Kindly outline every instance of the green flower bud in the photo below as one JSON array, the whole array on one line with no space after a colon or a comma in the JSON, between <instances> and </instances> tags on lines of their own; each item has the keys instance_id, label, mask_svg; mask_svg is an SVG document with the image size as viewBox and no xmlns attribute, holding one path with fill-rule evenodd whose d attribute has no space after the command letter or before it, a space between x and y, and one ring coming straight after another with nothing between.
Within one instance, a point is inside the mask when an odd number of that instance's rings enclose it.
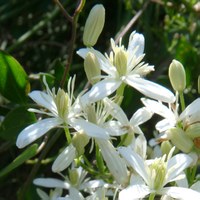
<instances>
[{"instance_id":1,"label":"green flower bud","mask_svg":"<svg viewBox=\"0 0 200 200\"><path fill-rule=\"evenodd\" d=\"M84 133L80 132L77 132L72 139L72 143L74 147L75 147L77 152L78 152L78 155L83 155L85 150L86 149L84 149L86 145L87 145L89 141L89 137Z\"/></svg>"},{"instance_id":2,"label":"green flower bud","mask_svg":"<svg viewBox=\"0 0 200 200\"><path fill-rule=\"evenodd\" d=\"M102 4L97 4L92 8L86 21L86 22L83 35L83 41L84 45L85 45L89 47L94 46L96 43L100 34L102 31L104 25L105 19L105 10Z\"/></svg>"},{"instance_id":3,"label":"green flower bud","mask_svg":"<svg viewBox=\"0 0 200 200\"><path fill-rule=\"evenodd\" d=\"M76 186L79 180L79 174L77 170L78 169L70 169L69 172L69 177L70 181L73 186Z\"/></svg>"},{"instance_id":4,"label":"green flower bud","mask_svg":"<svg viewBox=\"0 0 200 200\"><path fill-rule=\"evenodd\" d=\"M186 85L186 76L185 71L183 66L179 61L175 60L173 60L169 67L169 76L171 84L174 89L175 90L181 92L185 89Z\"/></svg>"},{"instance_id":5,"label":"green flower bud","mask_svg":"<svg viewBox=\"0 0 200 200\"><path fill-rule=\"evenodd\" d=\"M172 148L172 144L168 141L164 141L161 143L161 147L162 155L165 155L166 154L167 156Z\"/></svg>"},{"instance_id":6,"label":"green flower bud","mask_svg":"<svg viewBox=\"0 0 200 200\"><path fill-rule=\"evenodd\" d=\"M97 76L100 76L101 72L98 60L97 58L93 53L89 52L86 57L84 61L84 69L88 80L92 85L100 81L100 78Z\"/></svg>"},{"instance_id":7,"label":"green flower bud","mask_svg":"<svg viewBox=\"0 0 200 200\"><path fill-rule=\"evenodd\" d=\"M172 143L180 150L186 153L189 153L192 149L194 144L193 143L192 139L187 135L186 134L182 129L178 128L176 128L174 127L167 131L168 136Z\"/></svg>"},{"instance_id":8,"label":"green flower bud","mask_svg":"<svg viewBox=\"0 0 200 200\"><path fill-rule=\"evenodd\" d=\"M193 124L189 125L189 126L186 130L186 134L191 138L193 139L199 137L200 137L200 123L197 123Z\"/></svg>"},{"instance_id":9,"label":"green flower bud","mask_svg":"<svg viewBox=\"0 0 200 200\"><path fill-rule=\"evenodd\" d=\"M118 49L120 50L116 52L114 62L115 65L119 74L119 75L123 75L126 74L127 64L127 54L124 50L120 49Z\"/></svg>"}]
</instances>

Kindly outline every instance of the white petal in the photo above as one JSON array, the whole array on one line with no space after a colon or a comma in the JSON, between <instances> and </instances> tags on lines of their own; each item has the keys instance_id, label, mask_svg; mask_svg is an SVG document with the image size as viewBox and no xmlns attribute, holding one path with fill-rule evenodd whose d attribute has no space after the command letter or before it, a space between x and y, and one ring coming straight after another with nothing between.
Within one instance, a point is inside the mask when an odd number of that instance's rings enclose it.
<instances>
[{"instance_id":1,"label":"white petal","mask_svg":"<svg viewBox=\"0 0 200 200\"><path fill-rule=\"evenodd\" d=\"M191 189L178 187L167 187L165 188L164 188L160 191L158 192L161 194L165 194L174 198L181 200L199 200L200 198L200 193Z\"/></svg>"},{"instance_id":2,"label":"white petal","mask_svg":"<svg viewBox=\"0 0 200 200\"><path fill-rule=\"evenodd\" d=\"M173 120L175 118L174 115L174 114L168 107L157 101L145 98L141 98L142 103L154 113L155 113L165 118L167 118Z\"/></svg>"},{"instance_id":3,"label":"white petal","mask_svg":"<svg viewBox=\"0 0 200 200\"><path fill-rule=\"evenodd\" d=\"M76 53L81 57L84 59L85 59L90 50L89 48L83 48L79 49Z\"/></svg>"},{"instance_id":4,"label":"white petal","mask_svg":"<svg viewBox=\"0 0 200 200\"><path fill-rule=\"evenodd\" d=\"M68 189L70 187L69 182L68 184L65 180L65 182L58 179L52 178L37 178L35 179L34 179L33 183L36 185L45 187L50 188L59 188Z\"/></svg>"},{"instance_id":5,"label":"white petal","mask_svg":"<svg viewBox=\"0 0 200 200\"><path fill-rule=\"evenodd\" d=\"M57 115L57 109L54 101L52 97L44 92L38 91L31 91L33 92L29 93L30 98L36 102L37 104L46 108L56 115Z\"/></svg>"},{"instance_id":6,"label":"white petal","mask_svg":"<svg viewBox=\"0 0 200 200\"><path fill-rule=\"evenodd\" d=\"M87 99L88 97L88 101L92 103L93 102L95 102L104 98L110 95L111 94L120 86L121 82L122 81L118 80L108 78L108 79L103 80L94 85L93 86L89 92L88 92L84 95L82 96L86 96Z\"/></svg>"},{"instance_id":7,"label":"white petal","mask_svg":"<svg viewBox=\"0 0 200 200\"><path fill-rule=\"evenodd\" d=\"M126 115L120 106L109 99L107 98L105 99L105 103L109 108L110 114L116 119L120 122L121 122L121 124L125 125L129 124L129 121Z\"/></svg>"},{"instance_id":8,"label":"white petal","mask_svg":"<svg viewBox=\"0 0 200 200\"><path fill-rule=\"evenodd\" d=\"M137 49L137 51L135 53L136 57L138 57L143 54L144 50L144 36L141 34L135 32L135 31L133 32L132 32L129 38L128 50L127 48L127 50L131 52L135 50L136 47Z\"/></svg>"},{"instance_id":9,"label":"white petal","mask_svg":"<svg viewBox=\"0 0 200 200\"><path fill-rule=\"evenodd\" d=\"M145 164L143 159L136 153L128 147L119 147L118 150L120 153L133 168L144 180L147 184L148 182L147 166Z\"/></svg>"},{"instance_id":10,"label":"white petal","mask_svg":"<svg viewBox=\"0 0 200 200\"><path fill-rule=\"evenodd\" d=\"M123 185L127 183L128 177L128 173L125 162L124 161L119 155L115 148L114 147L111 143L111 142L107 140L97 139L96 141L99 146L99 147L101 150L102 155L105 161L107 166L111 173L114 177L115 179L118 183Z\"/></svg>"},{"instance_id":11,"label":"white petal","mask_svg":"<svg viewBox=\"0 0 200 200\"><path fill-rule=\"evenodd\" d=\"M127 133L127 129L124 127L123 126L120 122L112 120L113 121L108 121L105 125L106 129L108 129L109 135L114 136L119 136L123 135Z\"/></svg>"},{"instance_id":12,"label":"white petal","mask_svg":"<svg viewBox=\"0 0 200 200\"><path fill-rule=\"evenodd\" d=\"M147 121L152 117L152 112L146 108L141 108L137 110L133 115L130 120L130 122L133 126L137 126L142 124Z\"/></svg>"},{"instance_id":13,"label":"white petal","mask_svg":"<svg viewBox=\"0 0 200 200\"><path fill-rule=\"evenodd\" d=\"M59 155L54 162L52 166L52 171L55 172L60 172L66 169L73 161L76 157L76 149L71 143L69 146L65 148L63 152L60 154Z\"/></svg>"},{"instance_id":14,"label":"white petal","mask_svg":"<svg viewBox=\"0 0 200 200\"><path fill-rule=\"evenodd\" d=\"M27 127L19 134L17 139L16 144L18 148L22 148L28 145L37 139L42 136L46 133L51 129L61 124L62 123L61 120L60 120L56 118L48 118L37 122L36 123L31 125Z\"/></svg>"},{"instance_id":15,"label":"white petal","mask_svg":"<svg viewBox=\"0 0 200 200\"><path fill-rule=\"evenodd\" d=\"M173 121L168 120L170 119L165 119L160 121L156 124L156 128L159 132L163 132L175 126L176 123Z\"/></svg>"},{"instance_id":16,"label":"white petal","mask_svg":"<svg viewBox=\"0 0 200 200\"><path fill-rule=\"evenodd\" d=\"M169 173L168 175L168 179L167 177L166 183L173 180L174 179L185 169L192 163L192 158L189 156L185 154L178 154L169 159L168 163L167 164L167 172Z\"/></svg>"},{"instance_id":17,"label":"white petal","mask_svg":"<svg viewBox=\"0 0 200 200\"><path fill-rule=\"evenodd\" d=\"M100 127L95 124L92 123L82 119L71 119L70 122L69 122L72 127L78 131L84 131L88 136L96 138L105 139L109 139L109 135L106 129Z\"/></svg>"},{"instance_id":18,"label":"white petal","mask_svg":"<svg viewBox=\"0 0 200 200\"><path fill-rule=\"evenodd\" d=\"M185 110L181 113L180 118L181 120L188 116L192 115L198 112L200 112L200 98L197 98L196 100L191 103L191 104L187 106Z\"/></svg>"},{"instance_id":19,"label":"white petal","mask_svg":"<svg viewBox=\"0 0 200 200\"><path fill-rule=\"evenodd\" d=\"M119 194L119 200L134 200L138 199L136 200L143 198L150 193L150 191L148 187L144 185L131 185L121 191Z\"/></svg>"},{"instance_id":20,"label":"white petal","mask_svg":"<svg viewBox=\"0 0 200 200\"><path fill-rule=\"evenodd\" d=\"M133 87L146 96L154 99L169 103L173 103L175 101L175 97L172 92L167 89L164 87L150 81L146 80L145 79L129 75L129 77L128 75L124 81L124 82Z\"/></svg>"}]
</instances>

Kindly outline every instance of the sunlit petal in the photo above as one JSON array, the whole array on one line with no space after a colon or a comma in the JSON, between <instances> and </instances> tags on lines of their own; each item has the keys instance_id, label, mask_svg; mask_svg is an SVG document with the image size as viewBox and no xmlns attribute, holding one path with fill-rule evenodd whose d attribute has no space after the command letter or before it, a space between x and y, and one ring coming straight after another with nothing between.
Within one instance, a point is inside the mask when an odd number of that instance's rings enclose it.
<instances>
[{"instance_id":1,"label":"sunlit petal","mask_svg":"<svg viewBox=\"0 0 200 200\"><path fill-rule=\"evenodd\" d=\"M51 129L61 124L62 122L62 121L56 118L48 118L37 122L37 123L31 125L27 127L19 134L17 139L16 144L18 148L22 148L26 146L31 143L37 139L42 136Z\"/></svg>"}]
</instances>

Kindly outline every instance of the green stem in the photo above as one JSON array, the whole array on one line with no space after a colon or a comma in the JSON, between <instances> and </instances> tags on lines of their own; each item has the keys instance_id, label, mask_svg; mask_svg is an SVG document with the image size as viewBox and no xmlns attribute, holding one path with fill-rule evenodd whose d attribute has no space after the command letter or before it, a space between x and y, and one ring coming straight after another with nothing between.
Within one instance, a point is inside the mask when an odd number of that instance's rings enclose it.
<instances>
[{"instance_id":1,"label":"green stem","mask_svg":"<svg viewBox=\"0 0 200 200\"><path fill-rule=\"evenodd\" d=\"M103 175L105 167L104 166L104 162L101 154L100 151L99 147L97 143L95 143L96 153L97 166L101 174L102 173Z\"/></svg>"},{"instance_id":2,"label":"green stem","mask_svg":"<svg viewBox=\"0 0 200 200\"><path fill-rule=\"evenodd\" d=\"M183 92L179 92L180 100L182 112L183 111L185 110L185 102Z\"/></svg>"},{"instance_id":3,"label":"green stem","mask_svg":"<svg viewBox=\"0 0 200 200\"><path fill-rule=\"evenodd\" d=\"M65 134L68 144L70 144L72 139L71 136L71 135L68 128L64 128L65 132Z\"/></svg>"},{"instance_id":4,"label":"green stem","mask_svg":"<svg viewBox=\"0 0 200 200\"><path fill-rule=\"evenodd\" d=\"M151 193L149 197L149 200L154 200L155 197L155 193Z\"/></svg>"}]
</instances>

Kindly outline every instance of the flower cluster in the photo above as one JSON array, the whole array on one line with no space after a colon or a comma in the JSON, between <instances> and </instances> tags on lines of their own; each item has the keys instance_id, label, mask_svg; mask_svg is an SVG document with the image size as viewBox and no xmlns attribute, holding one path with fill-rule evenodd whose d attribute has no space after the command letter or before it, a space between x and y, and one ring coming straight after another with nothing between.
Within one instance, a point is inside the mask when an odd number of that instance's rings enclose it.
<instances>
[{"instance_id":1,"label":"flower cluster","mask_svg":"<svg viewBox=\"0 0 200 200\"><path fill-rule=\"evenodd\" d=\"M43 108L39 109L29 109L29 111L48 116L25 128L18 136L16 144L19 148L23 148L41 137L52 129L62 128L66 135L66 145L52 164L52 171L62 178L36 178L33 184L43 187L52 188L49 194L37 188L38 195L43 199L60 200L90 200L94 199L103 200L109 199L130 200L148 198L152 200L156 197L163 199L200 199L200 183L197 176L190 177L190 173L195 174L198 164L200 149L200 102L199 98L186 107L184 101L183 92L186 86L186 80L184 68L179 61L173 60L169 68L169 78L175 93L164 87L145 78L145 76L154 70L154 66L148 64L143 61L144 55L144 36L134 31L130 35L127 49L122 43L122 38L118 44L111 38L111 50L109 54L103 54L93 47L98 39L104 23L105 11L102 5L96 5L91 12L85 27L84 36L84 43L87 47L78 50L77 54L84 59L84 67L86 75L91 86L88 90L81 93L76 97L74 96L75 82L75 77L69 78L67 92L60 88L56 92L55 88L50 89L44 76L43 81L46 87L46 91L34 91L29 94L30 98ZM124 89L129 86L138 91L144 96L141 100L141 107L129 118L122 109L121 103L126 100ZM154 140L154 146L149 146L142 125L151 119L154 114L165 118L154 125L158 134ZM181 105L179 109L179 100Z\"/></svg>"}]
</instances>

